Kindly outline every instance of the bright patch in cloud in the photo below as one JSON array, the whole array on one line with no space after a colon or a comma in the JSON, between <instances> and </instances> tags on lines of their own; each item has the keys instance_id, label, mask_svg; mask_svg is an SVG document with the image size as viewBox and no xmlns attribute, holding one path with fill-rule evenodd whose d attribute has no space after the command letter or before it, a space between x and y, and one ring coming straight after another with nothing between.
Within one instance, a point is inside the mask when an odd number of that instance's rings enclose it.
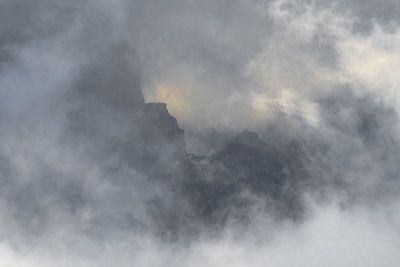
<instances>
[{"instance_id":1,"label":"bright patch in cloud","mask_svg":"<svg viewBox=\"0 0 400 267\"><path fill-rule=\"evenodd\" d=\"M167 104L168 110L171 114L180 118L184 118L187 117L190 111L190 106L188 97L185 92L185 91L180 88L176 87L172 85L163 83L156 85L155 91L154 95L147 97L147 102L162 102Z\"/></svg>"}]
</instances>

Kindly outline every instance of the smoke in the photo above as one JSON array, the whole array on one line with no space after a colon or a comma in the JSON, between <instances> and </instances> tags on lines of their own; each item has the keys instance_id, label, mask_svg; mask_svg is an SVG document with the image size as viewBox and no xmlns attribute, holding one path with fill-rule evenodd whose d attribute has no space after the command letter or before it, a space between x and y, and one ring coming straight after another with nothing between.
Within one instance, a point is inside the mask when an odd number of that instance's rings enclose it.
<instances>
[{"instance_id":1,"label":"smoke","mask_svg":"<svg viewBox=\"0 0 400 267\"><path fill-rule=\"evenodd\" d=\"M0 266L294 266L398 266L399 229L398 181L399 143L398 76L396 71L399 67L399 38L398 3L390 0L381 1L378 7L374 1L201 1L182 0L162 1L39 1L33 2L0 0Z\"/></svg>"}]
</instances>

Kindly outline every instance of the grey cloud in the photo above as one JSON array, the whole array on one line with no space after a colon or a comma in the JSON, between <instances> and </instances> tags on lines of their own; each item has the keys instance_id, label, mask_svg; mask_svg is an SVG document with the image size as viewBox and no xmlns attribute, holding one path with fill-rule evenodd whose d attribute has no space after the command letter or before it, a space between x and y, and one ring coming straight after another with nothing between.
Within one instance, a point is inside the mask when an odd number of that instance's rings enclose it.
<instances>
[{"instance_id":1,"label":"grey cloud","mask_svg":"<svg viewBox=\"0 0 400 267\"><path fill-rule=\"evenodd\" d=\"M398 115L395 109L369 93L357 94L353 83L343 89L343 82L315 82L321 71L334 72L339 68L337 37L323 34L324 25L303 39L307 32L291 37L290 27L268 13L270 1L120 1L40 2L1 1L0 32L1 65L0 80L0 179L1 187L0 241L6 248L0 247L0 254L11 250L12 266L18 266L18 249L33 254L44 264L43 251L62 255L49 266L61 266L84 260L79 264L99 265L98 259L129 265L153 266L177 265L199 266L199 261L237 245L246 253L259 238L273 243L262 248L282 250L271 236L289 237L286 226L301 232L310 225L324 237L327 232L323 227L326 217L347 234L354 230L352 223L340 224L347 212L360 219L354 210L367 209L372 204L380 211L385 203L396 214L398 143ZM146 91L159 82L176 83L181 86L191 86L193 116L182 122L169 114L167 104L145 103ZM374 3L336 2L338 14L345 5L358 20L355 27L369 27ZM314 126L299 112L290 112L286 97L296 97L293 102L317 107L318 122ZM273 99L268 108L255 115L247 102L250 92L264 94ZM251 64L268 66L265 70L260 66L259 73L271 71L271 78L279 87L253 80L254 73L246 73ZM341 209L317 211L309 203L309 197L323 209L337 199ZM365 230L371 240L380 235L379 222L367 220L373 230ZM278 96L284 85L294 85L295 96ZM316 242L315 236L306 230L305 252ZM391 20L391 9L385 7L378 17L385 23ZM290 15L303 14L303 2L296 2ZM205 151L204 155L190 154L187 148L197 146ZM232 243L226 235L232 232L239 240ZM324 10L328 6L320 1L318 8ZM378 262L386 262L381 255L377 255ZM244 258L245 263L261 264ZM253 125L253 116L261 116ZM213 124L206 121L216 117ZM389 7L397 4L387 1ZM157 259L149 263L149 257Z\"/></svg>"},{"instance_id":2,"label":"grey cloud","mask_svg":"<svg viewBox=\"0 0 400 267\"><path fill-rule=\"evenodd\" d=\"M352 1L339 1L337 7L340 11L344 12L349 11L358 18L354 26L354 31L368 31L373 27L373 23L378 23L383 25L389 29L394 25L392 24L398 25L399 22L397 14L399 10L400 6L397 1L363 1L356 0Z\"/></svg>"}]
</instances>

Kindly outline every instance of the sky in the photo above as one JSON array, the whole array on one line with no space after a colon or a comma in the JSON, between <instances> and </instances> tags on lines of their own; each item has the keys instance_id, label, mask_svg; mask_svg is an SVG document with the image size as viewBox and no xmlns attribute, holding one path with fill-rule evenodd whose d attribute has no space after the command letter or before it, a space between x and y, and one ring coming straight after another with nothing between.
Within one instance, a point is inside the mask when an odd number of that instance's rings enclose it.
<instances>
[{"instance_id":1,"label":"sky","mask_svg":"<svg viewBox=\"0 0 400 267\"><path fill-rule=\"evenodd\" d=\"M309 0L146 0L36 0L0 0L0 267L125 266L235 266L239 267L258 266L400 266L400 211L398 163L400 159L399 89L400 79L400 2L396 0Z\"/></svg>"}]
</instances>

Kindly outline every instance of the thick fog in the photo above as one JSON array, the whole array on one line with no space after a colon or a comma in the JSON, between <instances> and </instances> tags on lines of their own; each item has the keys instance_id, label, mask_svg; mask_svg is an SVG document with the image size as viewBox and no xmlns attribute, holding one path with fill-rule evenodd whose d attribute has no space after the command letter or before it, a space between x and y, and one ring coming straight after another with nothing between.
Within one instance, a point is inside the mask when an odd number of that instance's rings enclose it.
<instances>
[{"instance_id":1,"label":"thick fog","mask_svg":"<svg viewBox=\"0 0 400 267\"><path fill-rule=\"evenodd\" d=\"M51 266L281 266L399 266L400 231L400 187L398 169L400 158L399 105L400 35L399 4L397 0L369 1L207 0L203 1L185 0L92 0L71 1L51 0L0 0L0 267Z\"/></svg>"}]
</instances>

